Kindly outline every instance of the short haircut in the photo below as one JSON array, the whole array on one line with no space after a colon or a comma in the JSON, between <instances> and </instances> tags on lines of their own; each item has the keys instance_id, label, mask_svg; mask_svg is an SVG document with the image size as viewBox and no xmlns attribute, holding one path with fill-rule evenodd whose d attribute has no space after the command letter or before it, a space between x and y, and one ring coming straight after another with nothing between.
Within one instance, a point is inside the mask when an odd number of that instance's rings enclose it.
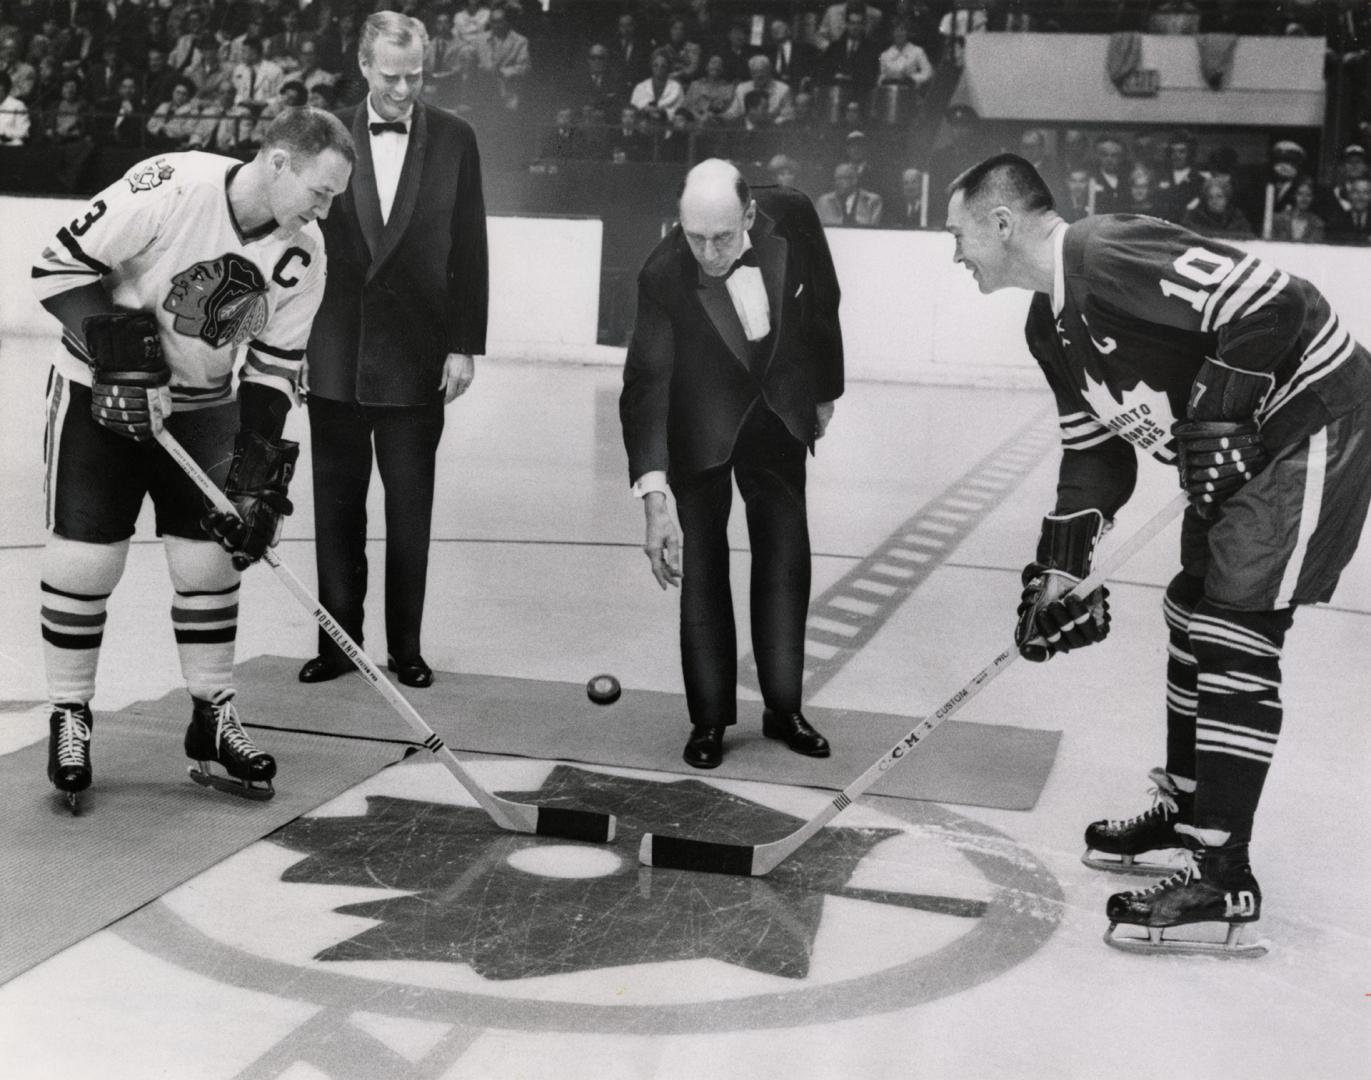
<instances>
[{"instance_id":1,"label":"short haircut","mask_svg":"<svg viewBox=\"0 0 1371 1080\"><path fill-rule=\"evenodd\" d=\"M997 205L1018 205L1029 212L1044 212L1054 209L1054 200L1051 191L1035 168L1021 156L1010 153L1001 153L987 159L967 170L951 182L947 190L949 197L960 191L966 204L992 201Z\"/></svg>"},{"instance_id":2,"label":"short haircut","mask_svg":"<svg viewBox=\"0 0 1371 1080\"><path fill-rule=\"evenodd\" d=\"M374 50L377 40L385 40L398 47L405 48L416 42L426 51L429 36L424 25L420 20L392 11L384 10L371 13L363 23L359 40L359 55L363 62L370 64L374 61Z\"/></svg>"},{"instance_id":3,"label":"short haircut","mask_svg":"<svg viewBox=\"0 0 1371 1080\"><path fill-rule=\"evenodd\" d=\"M262 142L262 152L279 147L287 150L296 159L313 159L327 150L334 150L346 159L350 165L356 165L356 150L351 134L339 119L325 110L303 106L284 109L268 126Z\"/></svg>"}]
</instances>

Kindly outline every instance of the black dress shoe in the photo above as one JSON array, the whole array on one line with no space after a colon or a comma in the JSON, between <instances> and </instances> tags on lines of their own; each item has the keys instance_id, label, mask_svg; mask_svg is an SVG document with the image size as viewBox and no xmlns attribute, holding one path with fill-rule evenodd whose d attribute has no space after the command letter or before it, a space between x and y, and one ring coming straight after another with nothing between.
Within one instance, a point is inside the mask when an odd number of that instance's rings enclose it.
<instances>
[{"instance_id":1,"label":"black dress shoe","mask_svg":"<svg viewBox=\"0 0 1371 1080\"><path fill-rule=\"evenodd\" d=\"M298 674L298 680L303 683L317 683L335 679L356 669L352 663L344 658L319 655L309 660L303 665Z\"/></svg>"},{"instance_id":2,"label":"black dress shoe","mask_svg":"<svg viewBox=\"0 0 1371 1080\"><path fill-rule=\"evenodd\" d=\"M711 769L716 767L722 762L724 726L701 725L692 727L692 733L684 749L683 758L687 764L700 769Z\"/></svg>"},{"instance_id":3,"label":"black dress shoe","mask_svg":"<svg viewBox=\"0 0 1371 1080\"><path fill-rule=\"evenodd\" d=\"M766 709L763 716L763 733L766 737L784 741L790 749L797 753L813 757L829 757L830 747L828 741L810 725L800 712L779 713Z\"/></svg>"},{"instance_id":4,"label":"black dress shoe","mask_svg":"<svg viewBox=\"0 0 1371 1080\"><path fill-rule=\"evenodd\" d=\"M421 688L426 688L432 685L434 678L432 670L421 657L416 656L407 660L399 661L392 657L388 657L387 664L388 670L396 674L399 681L406 686Z\"/></svg>"}]
</instances>

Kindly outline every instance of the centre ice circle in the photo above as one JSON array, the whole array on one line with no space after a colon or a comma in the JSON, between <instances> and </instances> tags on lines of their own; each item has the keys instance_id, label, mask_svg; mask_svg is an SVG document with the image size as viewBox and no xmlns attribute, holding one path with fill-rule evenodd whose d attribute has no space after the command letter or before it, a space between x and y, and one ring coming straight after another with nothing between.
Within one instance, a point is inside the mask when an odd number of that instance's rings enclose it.
<instances>
[{"instance_id":1,"label":"centre ice circle","mask_svg":"<svg viewBox=\"0 0 1371 1080\"><path fill-rule=\"evenodd\" d=\"M606 877L618 871L622 865L620 857L610 851L575 845L542 845L523 848L508 856L506 862L515 869L537 876L568 879Z\"/></svg>"}]
</instances>

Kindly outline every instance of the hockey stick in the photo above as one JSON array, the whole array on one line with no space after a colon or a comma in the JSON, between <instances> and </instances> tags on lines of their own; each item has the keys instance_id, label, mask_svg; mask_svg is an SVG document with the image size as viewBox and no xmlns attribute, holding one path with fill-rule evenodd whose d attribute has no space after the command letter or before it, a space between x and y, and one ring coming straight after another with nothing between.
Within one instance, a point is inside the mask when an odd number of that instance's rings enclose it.
<instances>
[{"instance_id":1,"label":"hockey stick","mask_svg":"<svg viewBox=\"0 0 1371 1080\"><path fill-rule=\"evenodd\" d=\"M615 837L616 821L614 815L590 811L525 804L501 798L482 787L407 700L288 567L280 559L273 548L268 547L263 558L298 601L305 607L367 680L420 737L424 748L435 754L456 779L498 826L509 831L593 842L609 842ZM155 438L219 512L237 514L236 508L174 436L163 428Z\"/></svg>"},{"instance_id":2,"label":"hockey stick","mask_svg":"<svg viewBox=\"0 0 1371 1080\"><path fill-rule=\"evenodd\" d=\"M1019 657L1018 647L1012 643L931 715L926 717L874 764L838 794L817 815L790 834L776 841L753 846L714 842L647 833L641 839L639 862L649 866L760 877L771 871L876 783L885 773L901 763L915 747ZM1182 492L1115 550L1072 590L1074 595L1087 596L1169 524L1187 506L1188 496Z\"/></svg>"}]
</instances>

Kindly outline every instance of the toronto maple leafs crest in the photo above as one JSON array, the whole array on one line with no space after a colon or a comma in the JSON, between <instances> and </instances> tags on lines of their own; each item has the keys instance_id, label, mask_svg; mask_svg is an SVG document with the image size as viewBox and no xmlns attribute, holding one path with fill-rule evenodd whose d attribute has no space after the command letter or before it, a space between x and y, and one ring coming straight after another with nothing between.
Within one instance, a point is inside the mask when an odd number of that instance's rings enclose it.
<instances>
[{"instance_id":1,"label":"toronto maple leafs crest","mask_svg":"<svg viewBox=\"0 0 1371 1080\"><path fill-rule=\"evenodd\" d=\"M174 175L174 168L163 157L139 164L124 177L134 193L153 190Z\"/></svg>"},{"instance_id":2,"label":"toronto maple leafs crest","mask_svg":"<svg viewBox=\"0 0 1371 1080\"><path fill-rule=\"evenodd\" d=\"M265 278L257 266L240 254L229 252L215 259L201 261L173 276L171 290L163 304L163 308L175 316L173 327L180 334L198 338L214 348L244 343L257 335L266 324L268 312Z\"/></svg>"}]
</instances>

